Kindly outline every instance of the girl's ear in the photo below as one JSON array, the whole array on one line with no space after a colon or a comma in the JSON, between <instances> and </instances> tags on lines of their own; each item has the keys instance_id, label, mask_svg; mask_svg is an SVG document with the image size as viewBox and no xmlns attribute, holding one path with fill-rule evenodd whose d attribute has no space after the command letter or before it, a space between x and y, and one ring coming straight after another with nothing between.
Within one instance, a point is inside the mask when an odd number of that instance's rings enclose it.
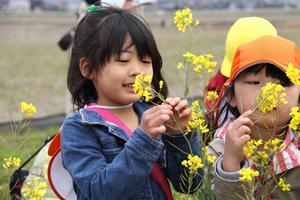
<instances>
[{"instance_id":1,"label":"girl's ear","mask_svg":"<svg viewBox=\"0 0 300 200\"><path fill-rule=\"evenodd\" d=\"M80 57L79 65L80 71L83 77L87 78L88 79L92 79L92 75L90 67L89 61L86 57L82 57L81 59Z\"/></svg>"}]
</instances>

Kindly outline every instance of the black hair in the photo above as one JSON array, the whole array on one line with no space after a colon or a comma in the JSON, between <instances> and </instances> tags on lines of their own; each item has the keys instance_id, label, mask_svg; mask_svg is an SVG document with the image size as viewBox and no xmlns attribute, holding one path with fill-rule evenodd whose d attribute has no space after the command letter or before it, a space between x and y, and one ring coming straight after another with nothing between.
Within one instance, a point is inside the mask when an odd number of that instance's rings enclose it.
<instances>
[{"instance_id":1,"label":"black hair","mask_svg":"<svg viewBox=\"0 0 300 200\"><path fill-rule=\"evenodd\" d=\"M120 57L127 36L130 35L131 39L137 50L139 58L142 59L148 56L152 59L153 72L152 85L155 90L159 92L159 82L160 80L164 81L163 87L161 90L161 94L166 98L168 94L168 89L166 84L161 73L162 63L162 59L157 47L154 37L149 26L144 19L128 11L113 7L109 7L88 13L81 21L78 26L76 31L71 54L67 80L68 88L72 96L73 108L75 104L78 110L88 103L90 99L97 99L97 94L92 81L82 76L79 66L80 58L84 57L88 59L89 63L90 72L95 71L101 71L105 65L113 56ZM152 102L159 103L162 102L156 97Z\"/></svg>"},{"instance_id":2,"label":"black hair","mask_svg":"<svg viewBox=\"0 0 300 200\"><path fill-rule=\"evenodd\" d=\"M293 84L289 78L287 77L285 72L283 71L278 67L270 63L259 63L247 68L238 74L227 89L225 91L222 97L221 102L222 102L224 98L231 98L234 94L234 83L238 78L247 74L258 74L261 70L265 69L266 76L269 77L279 80L281 85L284 86L292 86ZM219 110L218 113L222 113L225 114L224 120L223 120L219 126L223 126L222 125L227 119L229 112L231 112L237 119L240 115L240 114L237 108L238 107L233 107L228 103L231 99L224 100L226 101L224 104ZM300 102L300 95L298 101Z\"/></svg>"}]
</instances>

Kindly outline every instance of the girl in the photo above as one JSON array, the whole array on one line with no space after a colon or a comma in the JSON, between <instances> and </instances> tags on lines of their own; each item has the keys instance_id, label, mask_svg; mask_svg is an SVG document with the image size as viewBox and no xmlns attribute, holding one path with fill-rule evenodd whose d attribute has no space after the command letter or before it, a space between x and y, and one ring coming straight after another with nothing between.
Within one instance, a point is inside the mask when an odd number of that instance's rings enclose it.
<instances>
[{"instance_id":1,"label":"girl","mask_svg":"<svg viewBox=\"0 0 300 200\"><path fill-rule=\"evenodd\" d=\"M103 199L107 200L120 199L173 199L166 177L170 180L177 191L182 192L187 189L179 176L185 173L181 163L187 156L184 152L198 155L200 150L197 134L187 136L191 149L182 134L176 134L185 127L191 113L188 107L187 101L179 98L168 98L163 104L157 97L153 101L157 106L152 106L142 101L133 90L136 76L142 72L146 75L153 75L152 86L166 97L168 92L166 84L160 89L159 81L163 80L161 73L162 61L153 36L147 24L140 18L127 11L115 8L100 9L98 6L89 7L89 12L78 25L71 54L67 82L77 111L65 119L61 131L61 151L63 165L72 177L74 190L78 199ZM193 187L189 191L195 190L200 181L199 176L194 179ZM178 119L178 127L174 121L172 115Z\"/></svg>"},{"instance_id":2,"label":"girl","mask_svg":"<svg viewBox=\"0 0 300 200\"><path fill-rule=\"evenodd\" d=\"M289 114L292 107L299 106L300 87L293 84L285 73L290 62L296 67L300 69L300 53L295 43L284 38L273 36L263 36L242 45L237 50L233 62L230 78L226 83L221 93L221 102L226 101L225 106L221 110L222 126L216 131L214 141L209 145L211 154L219 155L215 165L215 183L214 188L218 199L260 199L263 197L274 199L300 199L300 184L296 177L300 175L300 152L298 148L299 144L297 134L287 126L291 118ZM267 155L266 159L270 158L268 165L272 171L273 179L264 174L257 178L255 184L254 192L250 193L252 184L242 184L241 177L241 173L244 168L250 167L257 169L262 166L251 164L254 158L245 158L244 153L244 148L246 144L250 139L259 140L265 142L272 138L281 139L283 144L278 144L273 147L274 149L278 148L278 151ZM282 85L285 89L287 104L279 104L276 109L265 113L258 112L256 99L261 88L269 82ZM280 178L285 181L285 184L278 184ZM282 185L287 186L290 184L290 190L286 187L282 190ZM260 146L257 150L262 150Z\"/></svg>"}]
</instances>

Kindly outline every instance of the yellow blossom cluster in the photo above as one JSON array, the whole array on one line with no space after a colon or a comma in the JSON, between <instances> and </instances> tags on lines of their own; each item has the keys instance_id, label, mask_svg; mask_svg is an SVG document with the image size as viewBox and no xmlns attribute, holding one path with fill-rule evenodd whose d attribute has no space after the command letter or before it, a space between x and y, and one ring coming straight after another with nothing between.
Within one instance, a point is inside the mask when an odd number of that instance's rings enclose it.
<instances>
[{"instance_id":1,"label":"yellow blossom cluster","mask_svg":"<svg viewBox=\"0 0 300 200\"><path fill-rule=\"evenodd\" d=\"M152 76L148 75L144 75L143 71L142 73L136 76L135 82L133 86L133 91L139 95L137 96L144 97L145 101L147 102L153 99L154 97L151 85L152 80ZM160 86L162 87L162 84L160 82Z\"/></svg>"},{"instance_id":2,"label":"yellow blossom cluster","mask_svg":"<svg viewBox=\"0 0 300 200\"><path fill-rule=\"evenodd\" d=\"M207 124L204 118L204 115L199 104L199 101L197 100L193 102L190 108L191 110L191 120L189 121L188 122L186 126L186 133L188 133L192 131L192 129L200 129L201 131L201 133L205 133L209 132L209 129Z\"/></svg>"},{"instance_id":3,"label":"yellow blossom cluster","mask_svg":"<svg viewBox=\"0 0 300 200\"><path fill-rule=\"evenodd\" d=\"M20 105L21 109L21 112L25 114L26 117L32 117L33 114L37 112L35 111L37 111L35 106L33 104L24 102L23 100Z\"/></svg>"},{"instance_id":4,"label":"yellow blossom cluster","mask_svg":"<svg viewBox=\"0 0 300 200\"><path fill-rule=\"evenodd\" d=\"M240 175L241 175L240 180L243 182L250 182L254 179L252 178L259 176L259 172L256 170L254 170L248 167L249 168L244 168L239 171Z\"/></svg>"},{"instance_id":5,"label":"yellow blossom cluster","mask_svg":"<svg viewBox=\"0 0 300 200\"><path fill-rule=\"evenodd\" d=\"M193 16L189 8L187 8L185 9L176 11L174 18L174 24L176 24L178 30L182 32L185 32L186 28L190 27L190 26L193 22ZM197 23L196 21L197 25L199 22Z\"/></svg>"},{"instance_id":6,"label":"yellow blossom cluster","mask_svg":"<svg viewBox=\"0 0 300 200\"><path fill-rule=\"evenodd\" d=\"M271 154L275 154L278 151L284 148L283 140L276 138L272 138L265 142L263 149Z\"/></svg>"},{"instance_id":7,"label":"yellow blossom cluster","mask_svg":"<svg viewBox=\"0 0 300 200\"><path fill-rule=\"evenodd\" d=\"M284 148L283 140L281 140L277 138L272 138L263 143L262 139L257 140L257 141L252 139L248 141L244 147L244 153L245 157L249 158L253 158L252 159L254 163L258 163L261 165L268 164L270 159L270 155L273 154L274 154L278 151ZM259 147L259 146L262 146L261 151Z\"/></svg>"},{"instance_id":8,"label":"yellow blossom cluster","mask_svg":"<svg viewBox=\"0 0 300 200\"><path fill-rule=\"evenodd\" d=\"M217 100L218 99L218 95L217 91L208 91L206 97L207 100L210 101Z\"/></svg>"},{"instance_id":9,"label":"yellow blossom cluster","mask_svg":"<svg viewBox=\"0 0 300 200\"><path fill-rule=\"evenodd\" d=\"M286 182L282 179L284 178L280 178L278 184L278 185L281 189L283 191L290 191L291 185L291 184L284 183Z\"/></svg>"},{"instance_id":10,"label":"yellow blossom cluster","mask_svg":"<svg viewBox=\"0 0 300 200\"><path fill-rule=\"evenodd\" d=\"M215 164L214 163L217 158L216 156L212 155L211 156L208 152L208 146L204 146L206 147L202 147L202 151L204 152L205 158L207 162L207 163L211 164Z\"/></svg>"},{"instance_id":11,"label":"yellow blossom cluster","mask_svg":"<svg viewBox=\"0 0 300 200\"><path fill-rule=\"evenodd\" d=\"M286 99L285 100L286 95L285 90L283 86L279 84L275 84L270 82L268 82L265 86L261 88L260 92L256 100L258 103L258 110L263 113L270 111L271 111L277 107L280 103L285 104L287 104L288 103Z\"/></svg>"},{"instance_id":12,"label":"yellow blossom cluster","mask_svg":"<svg viewBox=\"0 0 300 200\"><path fill-rule=\"evenodd\" d=\"M197 173L198 169L199 169L203 168L204 164L203 166L202 161L200 157L196 155L192 156L194 155L189 154L187 160L183 160L181 164L187 168L189 169L189 173L192 174L193 174Z\"/></svg>"},{"instance_id":13,"label":"yellow blossom cluster","mask_svg":"<svg viewBox=\"0 0 300 200\"><path fill-rule=\"evenodd\" d=\"M300 86L300 79L299 81L300 74L300 70L294 67L292 63L289 63L288 68L286 72L287 77L291 80L291 82L298 86Z\"/></svg>"},{"instance_id":14,"label":"yellow blossom cluster","mask_svg":"<svg viewBox=\"0 0 300 200\"><path fill-rule=\"evenodd\" d=\"M290 128L296 131L297 130L300 123L300 116L299 107L292 107L291 112L289 113L292 117L292 118L289 125Z\"/></svg>"},{"instance_id":15,"label":"yellow blossom cluster","mask_svg":"<svg viewBox=\"0 0 300 200\"><path fill-rule=\"evenodd\" d=\"M45 182L41 182L39 177L35 177L30 180L26 182L26 183L22 189L22 193L25 199L37 200L41 200L44 195L46 194L47 190L47 183Z\"/></svg>"},{"instance_id":16,"label":"yellow blossom cluster","mask_svg":"<svg viewBox=\"0 0 300 200\"><path fill-rule=\"evenodd\" d=\"M253 139L252 139L248 141L247 140L246 146L245 144L243 151L244 149L244 155L248 158L250 158L257 150L258 146L262 145L263 144L262 139L257 140L257 141Z\"/></svg>"},{"instance_id":17,"label":"yellow blossom cluster","mask_svg":"<svg viewBox=\"0 0 300 200\"><path fill-rule=\"evenodd\" d=\"M205 68L207 73L211 73L213 72L213 68L217 66L217 62L215 62L210 60L214 57L210 54L198 55L200 56L198 56L190 52L186 52L183 56L185 58L186 62L192 65L195 72L200 73L204 70Z\"/></svg>"},{"instance_id":18,"label":"yellow blossom cluster","mask_svg":"<svg viewBox=\"0 0 300 200\"><path fill-rule=\"evenodd\" d=\"M4 158L4 164L2 166L6 169L12 168L16 167L17 169L20 165L21 161L21 159L17 157L11 157L7 158Z\"/></svg>"}]
</instances>

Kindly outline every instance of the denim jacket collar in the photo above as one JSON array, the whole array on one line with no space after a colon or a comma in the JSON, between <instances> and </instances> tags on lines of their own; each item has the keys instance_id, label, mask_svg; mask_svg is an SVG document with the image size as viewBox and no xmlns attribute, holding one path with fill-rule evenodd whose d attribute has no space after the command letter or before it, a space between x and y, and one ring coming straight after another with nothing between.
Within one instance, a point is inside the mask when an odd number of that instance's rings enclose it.
<instances>
[{"instance_id":1,"label":"denim jacket collar","mask_svg":"<svg viewBox=\"0 0 300 200\"><path fill-rule=\"evenodd\" d=\"M91 125L96 125L105 126L107 127L109 132L122 139L126 141L128 140L128 137L124 130L120 128L114 124L106 121L97 113L93 111L82 109L80 109L79 112L81 116L80 122ZM133 104L133 107L138 116L139 123L140 123L141 117L143 112L149 108L152 107L150 106L152 105L139 102L137 102Z\"/></svg>"}]
</instances>

